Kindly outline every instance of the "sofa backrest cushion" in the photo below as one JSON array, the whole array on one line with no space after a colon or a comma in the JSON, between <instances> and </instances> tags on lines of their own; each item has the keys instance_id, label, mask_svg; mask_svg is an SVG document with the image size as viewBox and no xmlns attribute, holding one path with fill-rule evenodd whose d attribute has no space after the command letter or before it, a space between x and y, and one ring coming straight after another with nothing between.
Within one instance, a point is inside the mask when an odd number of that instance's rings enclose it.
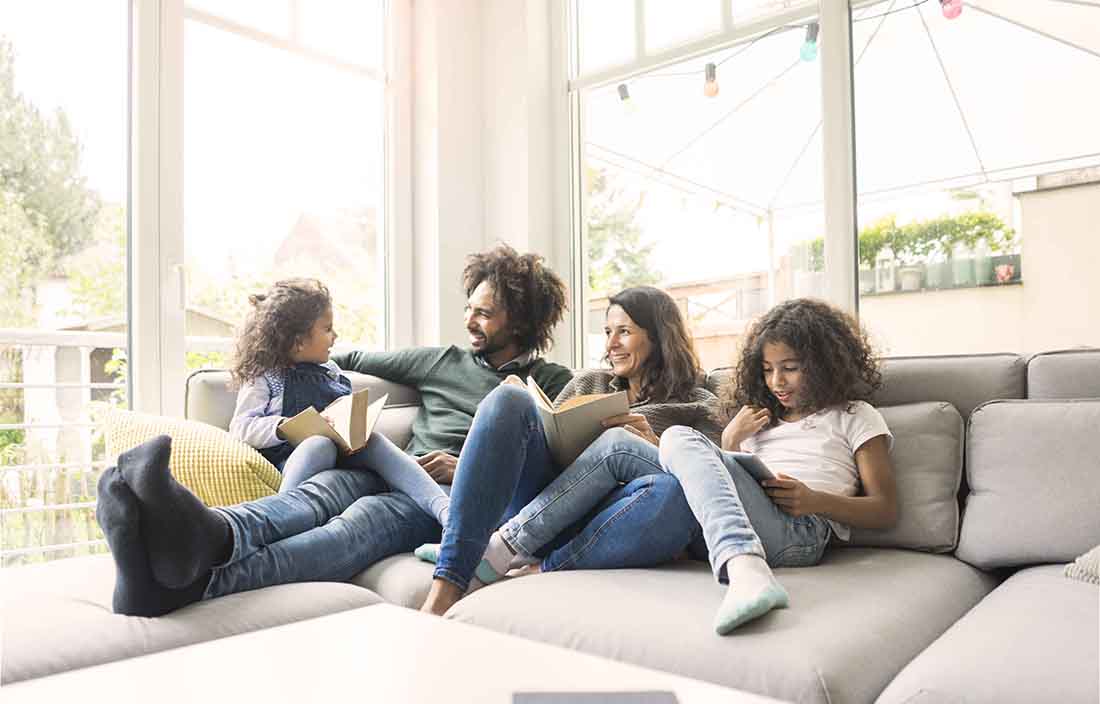
<instances>
[{"instance_id":1,"label":"sofa backrest cushion","mask_svg":"<svg viewBox=\"0 0 1100 704\"><path fill-rule=\"evenodd\" d=\"M201 421L227 430L235 407L237 392L230 387L230 373L223 370L200 370L190 375L187 381L185 411L185 418ZM400 447L405 447L411 435L411 426L420 402L419 395L415 389L376 377L352 372L344 372L351 382L354 390L369 388L371 397L376 398L384 394L389 394L386 406L376 428Z\"/></svg>"},{"instance_id":2,"label":"sofa backrest cushion","mask_svg":"<svg viewBox=\"0 0 1100 704\"><path fill-rule=\"evenodd\" d=\"M873 405L880 407L925 402L948 401L965 419L974 408L989 400L1027 398L1026 359L1018 354L997 354L909 357L890 357L882 359L883 386L872 400ZM734 368L724 367L710 372L706 379L706 387L716 394L733 378Z\"/></svg>"},{"instance_id":3,"label":"sofa backrest cushion","mask_svg":"<svg viewBox=\"0 0 1100 704\"><path fill-rule=\"evenodd\" d=\"M891 530L876 531L853 528L849 544L853 546L875 546L909 548L937 552L949 552L955 548L958 534L959 510L957 495L962 473L964 429L963 418L949 402L925 402L879 408L894 438L891 457L897 489L899 521Z\"/></svg>"},{"instance_id":4,"label":"sofa backrest cushion","mask_svg":"<svg viewBox=\"0 0 1100 704\"><path fill-rule=\"evenodd\" d=\"M914 357L888 357L882 361L883 386L871 401L877 406L890 406L925 401L946 401L952 404L964 419L978 406L987 401L998 399L1026 399L1026 359L1016 354L987 354Z\"/></svg>"},{"instance_id":5,"label":"sofa backrest cushion","mask_svg":"<svg viewBox=\"0 0 1100 704\"><path fill-rule=\"evenodd\" d=\"M1100 398L1100 349L1088 349L1068 350L1039 353L1029 359L1027 367L1027 380L1028 398L1043 399Z\"/></svg>"},{"instance_id":6,"label":"sofa backrest cushion","mask_svg":"<svg viewBox=\"0 0 1100 704\"><path fill-rule=\"evenodd\" d=\"M1036 400L991 402L980 407L971 415L967 434L966 469L969 488L956 556L982 569L1044 563L1068 562L1100 542L1100 399L1049 401Z\"/></svg>"}]
</instances>

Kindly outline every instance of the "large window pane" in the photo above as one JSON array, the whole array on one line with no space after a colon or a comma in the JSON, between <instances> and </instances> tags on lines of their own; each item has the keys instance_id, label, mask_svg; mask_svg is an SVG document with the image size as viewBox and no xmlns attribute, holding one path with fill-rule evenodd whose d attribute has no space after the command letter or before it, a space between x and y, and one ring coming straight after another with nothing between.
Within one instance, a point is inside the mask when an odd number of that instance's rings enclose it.
<instances>
[{"instance_id":1,"label":"large window pane","mask_svg":"<svg viewBox=\"0 0 1100 704\"><path fill-rule=\"evenodd\" d=\"M226 366L231 335L247 310L247 296L283 277L306 276L322 279L334 295L336 326L342 343L377 348L384 346L384 84L381 69L382 3L325 3L293 4L298 10L288 14L285 3L256 3L229 24L209 19L221 4L185 15L184 157L188 367Z\"/></svg>"},{"instance_id":2,"label":"large window pane","mask_svg":"<svg viewBox=\"0 0 1100 704\"><path fill-rule=\"evenodd\" d=\"M1032 351L1100 342L1100 311L1071 302L1100 300L1100 284L1090 268L1100 255L1096 224L1100 206L1100 93L1083 87L1100 85L1100 35L1082 30L1100 23L1100 6L1040 1L984 0L966 3L960 17L947 19L936 2L884 15L896 5L887 1L858 11L852 35L864 54L854 73L860 237L860 314L886 353L901 354Z\"/></svg>"},{"instance_id":3,"label":"large window pane","mask_svg":"<svg viewBox=\"0 0 1100 704\"><path fill-rule=\"evenodd\" d=\"M587 273L586 364L597 364L603 352L603 323L608 295L629 285L654 284L666 289L680 304L691 325L705 367L729 365L748 321L775 302L798 295L824 295L822 184L820 126L820 65L799 58L806 28L794 26L707 56L636 77L625 84L628 101L616 84L582 93L585 269ZM705 65L717 65L717 95L704 95Z\"/></svg>"},{"instance_id":4,"label":"large window pane","mask_svg":"<svg viewBox=\"0 0 1100 704\"><path fill-rule=\"evenodd\" d=\"M103 440L92 421L91 402L126 406L126 268L128 3L124 2L71 3L44 0L32 3L0 3L0 260L0 523L2 530L1 558L4 566L104 551L105 546L94 518L95 486L105 463Z\"/></svg>"}]
</instances>

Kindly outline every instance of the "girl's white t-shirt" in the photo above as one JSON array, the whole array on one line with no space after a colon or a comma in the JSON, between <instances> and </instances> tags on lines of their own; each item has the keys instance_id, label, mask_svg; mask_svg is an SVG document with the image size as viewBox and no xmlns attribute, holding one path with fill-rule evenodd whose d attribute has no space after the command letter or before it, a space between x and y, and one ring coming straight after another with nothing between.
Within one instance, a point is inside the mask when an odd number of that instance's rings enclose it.
<instances>
[{"instance_id":1,"label":"girl's white t-shirt","mask_svg":"<svg viewBox=\"0 0 1100 704\"><path fill-rule=\"evenodd\" d=\"M799 480L812 489L845 496L856 496L860 490L860 481L853 453L866 442L879 435L887 436L888 446L892 447L893 437L879 411L865 401L856 401L819 411L800 420L791 422L781 421L777 426L759 432L741 443L742 450L756 455L776 474L782 473ZM848 540L850 533L849 526L829 520L834 532L839 539Z\"/></svg>"}]
</instances>

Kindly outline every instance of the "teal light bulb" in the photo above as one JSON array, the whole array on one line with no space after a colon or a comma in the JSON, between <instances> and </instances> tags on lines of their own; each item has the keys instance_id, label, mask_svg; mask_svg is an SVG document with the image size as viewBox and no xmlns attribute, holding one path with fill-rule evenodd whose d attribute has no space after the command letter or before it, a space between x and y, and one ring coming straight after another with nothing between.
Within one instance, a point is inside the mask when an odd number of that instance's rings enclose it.
<instances>
[{"instance_id":1,"label":"teal light bulb","mask_svg":"<svg viewBox=\"0 0 1100 704\"><path fill-rule=\"evenodd\" d=\"M818 23L812 22L806 26L806 31L805 38L800 50L800 56L802 61L811 62L816 59L818 52L817 40L820 28Z\"/></svg>"}]
</instances>

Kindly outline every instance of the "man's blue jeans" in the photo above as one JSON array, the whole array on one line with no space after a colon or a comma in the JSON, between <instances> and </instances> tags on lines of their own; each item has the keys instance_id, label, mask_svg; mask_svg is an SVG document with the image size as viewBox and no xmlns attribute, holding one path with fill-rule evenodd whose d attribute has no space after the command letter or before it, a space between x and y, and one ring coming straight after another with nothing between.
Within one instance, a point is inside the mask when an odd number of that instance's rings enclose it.
<instances>
[{"instance_id":1,"label":"man's blue jeans","mask_svg":"<svg viewBox=\"0 0 1100 704\"><path fill-rule=\"evenodd\" d=\"M505 520L514 515L548 484L557 473L548 448L540 418L533 400L526 389L503 383L488 394L478 407L457 465L450 495L450 509L448 523L444 530L434 577L443 579L465 590L484 553L490 534Z\"/></svg>"},{"instance_id":2,"label":"man's blue jeans","mask_svg":"<svg viewBox=\"0 0 1100 704\"><path fill-rule=\"evenodd\" d=\"M439 524L404 494L389 491L386 485L373 471L331 470L316 475L290 491L243 504L216 509L226 518L231 528L234 544L229 561L214 569L204 599L280 584L305 581L345 581L380 559L395 554L410 551L420 544L439 539Z\"/></svg>"}]
</instances>

